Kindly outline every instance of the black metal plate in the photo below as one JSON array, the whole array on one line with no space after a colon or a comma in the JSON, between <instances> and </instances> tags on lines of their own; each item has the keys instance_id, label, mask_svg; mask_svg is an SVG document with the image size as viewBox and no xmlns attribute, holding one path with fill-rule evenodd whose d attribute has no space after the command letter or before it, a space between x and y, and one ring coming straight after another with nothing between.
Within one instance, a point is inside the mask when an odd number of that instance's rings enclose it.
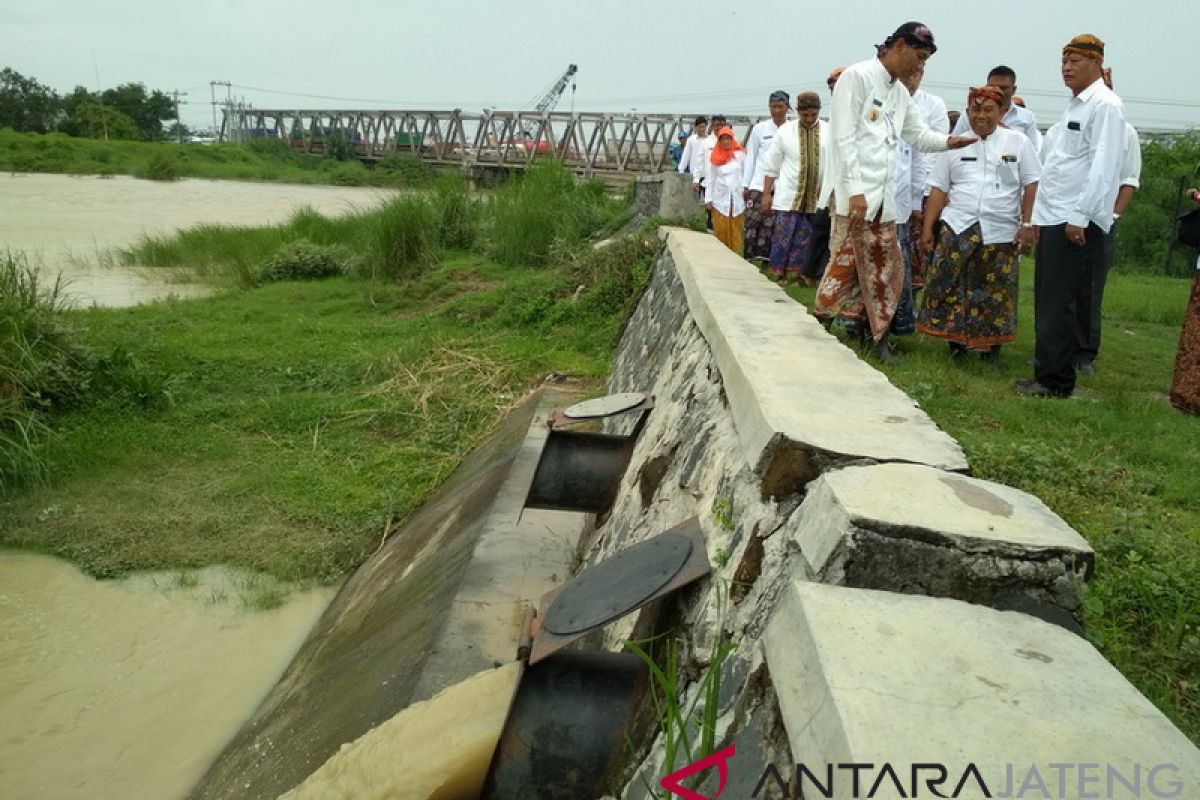
<instances>
[{"instance_id":1,"label":"black metal plate","mask_svg":"<svg viewBox=\"0 0 1200 800\"><path fill-rule=\"evenodd\" d=\"M641 604L672 580L688 560L693 548L692 538L679 533L667 532L650 540L626 549L585 571L566 586L547 611L543 623L544 629L552 634L563 635L577 634L615 620Z\"/></svg>"}]
</instances>

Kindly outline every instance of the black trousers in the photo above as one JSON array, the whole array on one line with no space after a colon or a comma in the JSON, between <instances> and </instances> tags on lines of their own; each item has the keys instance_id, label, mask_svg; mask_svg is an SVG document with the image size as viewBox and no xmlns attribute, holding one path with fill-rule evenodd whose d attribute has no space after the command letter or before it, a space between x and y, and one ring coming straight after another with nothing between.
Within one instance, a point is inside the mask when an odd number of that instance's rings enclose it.
<instances>
[{"instance_id":1,"label":"black trousers","mask_svg":"<svg viewBox=\"0 0 1200 800\"><path fill-rule=\"evenodd\" d=\"M1092 274L1092 294L1089 319L1078 322L1086 333L1083 345L1077 355L1077 362L1092 362L1097 358L1101 340L1101 316L1103 299L1107 277L1113 262L1115 222L1114 227L1105 238L1105 251L1102 265Z\"/></svg>"},{"instance_id":2,"label":"black trousers","mask_svg":"<svg viewBox=\"0 0 1200 800\"><path fill-rule=\"evenodd\" d=\"M1089 224L1085 235L1086 243L1080 247L1067 240L1064 224L1041 228L1036 253L1035 292L1035 326L1036 332L1035 377L1038 382L1055 393L1066 395L1073 392L1076 380L1075 361L1078 353L1085 347L1093 303L1093 277L1105 267L1108 235L1094 224Z\"/></svg>"}]
</instances>

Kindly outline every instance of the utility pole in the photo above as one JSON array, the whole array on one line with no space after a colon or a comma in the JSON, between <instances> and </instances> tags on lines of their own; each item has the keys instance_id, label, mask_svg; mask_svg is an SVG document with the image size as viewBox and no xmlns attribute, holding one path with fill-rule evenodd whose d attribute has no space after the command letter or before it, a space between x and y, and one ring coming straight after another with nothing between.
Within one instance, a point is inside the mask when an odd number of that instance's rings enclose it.
<instances>
[{"instance_id":1,"label":"utility pole","mask_svg":"<svg viewBox=\"0 0 1200 800\"><path fill-rule=\"evenodd\" d=\"M174 100L177 137L178 144L182 144L183 140L182 135L182 129L179 110L180 102L179 98L188 96L186 92L180 92L177 90L171 92Z\"/></svg>"},{"instance_id":2,"label":"utility pole","mask_svg":"<svg viewBox=\"0 0 1200 800\"><path fill-rule=\"evenodd\" d=\"M218 129L216 114L217 102L215 98L215 88L218 84L226 87L228 91L232 84L227 81L210 81L210 87L213 122L212 132L219 139L221 138Z\"/></svg>"}]
</instances>

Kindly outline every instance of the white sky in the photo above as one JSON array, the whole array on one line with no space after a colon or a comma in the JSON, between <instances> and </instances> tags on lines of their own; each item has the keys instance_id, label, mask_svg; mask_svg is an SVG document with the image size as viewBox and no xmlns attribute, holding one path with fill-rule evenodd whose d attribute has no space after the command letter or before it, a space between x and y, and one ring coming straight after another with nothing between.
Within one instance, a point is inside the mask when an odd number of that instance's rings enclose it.
<instances>
[{"instance_id":1,"label":"white sky","mask_svg":"<svg viewBox=\"0 0 1200 800\"><path fill-rule=\"evenodd\" d=\"M1058 71L1061 46L1077 33L1091 32L1107 42L1107 59L1131 123L1152 128L1199 127L1200 1L1174 0L1147 5L1111 0L1010 0L985 4L934 0L908 6L885 0L763 0L750 4L694 0L667 4L650 0L529 0L436 2L341 0L0 0L0 63L66 93L77 84L106 87L137 80L152 88L189 92L180 116L191 126L211 126L210 80L231 81L234 94L262 108L526 108L573 62L579 66L574 107L580 111L614 111L763 113L770 90L821 89L829 69L870 57L876 44L901 23L915 18L931 26L940 48L927 69L925 88L961 109L968 85L983 83L990 68L1003 62L1018 71L1018 91L1043 123L1058 118L1067 99ZM556 110L571 110L570 88Z\"/></svg>"}]
</instances>

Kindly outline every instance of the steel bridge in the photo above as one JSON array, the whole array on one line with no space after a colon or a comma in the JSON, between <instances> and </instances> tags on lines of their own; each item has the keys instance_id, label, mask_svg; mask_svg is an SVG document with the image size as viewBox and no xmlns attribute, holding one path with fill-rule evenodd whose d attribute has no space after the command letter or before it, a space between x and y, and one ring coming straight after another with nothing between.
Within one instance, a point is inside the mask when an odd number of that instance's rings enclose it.
<instances>
[{"instance_id":1,"label":"steel bridge","mask_svg":"<svg viewBox=\"0 0 1200 800\"><path fill-rule=\"evenodd\" d=\"M681 130L690 130L692 115L621 113L574 113L486 110L480 114L451 110L282 110L236 106L226 109L221 138L241 143L258 138L279 138L301 153L323 154L338 141L362 161L373 162L394 153L407 153L436 164L457 164L467 168L524 169L539 158L556 158L586 178L656 173L672 167L668 148ZM744 143L753 124L760 118L730 115L728 121Z\"/></svg>"}]
</instances>

